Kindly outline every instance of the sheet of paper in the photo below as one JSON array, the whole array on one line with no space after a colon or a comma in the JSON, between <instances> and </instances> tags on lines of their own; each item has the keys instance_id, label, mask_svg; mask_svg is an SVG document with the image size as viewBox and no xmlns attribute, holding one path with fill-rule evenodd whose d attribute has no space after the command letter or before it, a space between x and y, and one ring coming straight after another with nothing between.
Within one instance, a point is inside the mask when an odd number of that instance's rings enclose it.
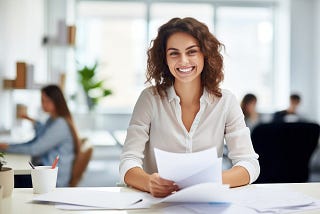
<instances>
[{"instance_id":1,"label":"sheet of paper","mask_svg":"<svg viewBox=\"0 0 320 214\"><path fill-rule=\"evenodd\" d=\"M226 203L231 202L231 200L229 192L229 186L227 185L222 185L218 183L201 183L199 184L193 185L189 187L182 189L179 191L164 198L160 199L158 203L161 202L187 202L196 203L215 202L219 202Z\"/></svg>"},{"instance_id":2,"label":"sheet of paper","mask_svg":"<svg viewBox=\"0 0 320 214\"><path fill-rule=\"evenodd\" d=\"M57 188L56 190L51 192L39 195L34 197L32 201L40 201L53 202L65 204L86 206L89 207L93 207L115 209L124 209L139 203L144 196L143 195L147 193L137 192L113 192L94 190L77 189L73 188L67 189ZM144 207L148 207L147 205Z\"/></svg>"},{"instance_id":3,"label":"sheet of paper","mask_svg":"<svg viewBox=\"0 0 320 214\"><path fill-rule=\"evenodd\" d=\"M222 177L221 173L222 167L222 159L217 157L217 152L215 147L210 149L198 152L190 153L174 153L163 151L159 149L155 148L155 154L158 170L161 177L167 179L175 181L178 185L182 188L196 184L207 182L222 183Z\"/></svg>"},{"instance_id":4,"label":"sheet of paper","mask_svg":"<svg viewBox=\"0 0 320 214\"><path fill-rule=\"evenodd\" d=\"M232 207L237 206L245 209L249 208L255 212L274 213L285 213L305 210L320 209L320 201L298 192L293 191L289 189L267 188L251 186L231 189L227 186L215 183L201 183L183 189L171 195L164 198L156 198L147 193L139 192L111 192L99 190L91 190L71 188L67 189L61 189L57 188L55 191L34 197L34 201L39 201L56 202L59 209L76 210L107 209L134 209L149 208L153 205L164 202L169 203L183 203L183 206L198 210L215 209L211 206L217 206L221 203L226 206ZM226 209L227 213L233 213L230 209ZM204 205L209 203L210 205Z\"/></svg>"},{"instance_id":5,"label":"sheet of paper","mask_svg":"<svg viewBox=\"0 0 320 214\"><path fill-rule=\"evenodd\" d=\"M232 204L218 203L182 203L184 204L175 205L166 207L162 209L161 208L161 213L180 213L201 214L206 213L225 214L243 214L241 213L250 214L258 214L258 212L252 209Z\"/></svg>"},{"instance_id":6,"label":"sheet of paper","mask_svg":"<svg viewBox=\"0 0 320 214\"><path fill-rule=\"evenodd\" d=\"M310 205L317 200L315 199L303 194L299 192L294 191L287 188L267 188L261 187L257 188L253 186L249 186L241 188L230 189L230 194L232 202L239 205L249 207L256 210L260 212L272 211L273 210L290 209L296 207L301 207Z\"/></svg>"},{"instance_id":7,"label":"sheet of paper","mask_svg":"<svg viewBox=\"0 0 320 214\"><path fill-rule=\"evenodd\" d=\"M64 192L56 193L58 194L49 193L50 196L41 196L35 199L42 201L47 201L64 203L57 206L60 209L73 210L102 209L100 208L108 209L112 208L117 209L124 208L129 209L148 208L156 204L164 202L180 202L203 203L214 202L225 203L230 201L229 189L229 185L223 185L216 183L202 183L200 184L194 185L183 189L171 195L164 198L155 198L149 194L143 193L134 193L133 196L125 194L126 192L119 193L113 196L114 192L112 193L108 193L100 191L88 192L83 190L81 194L73 195L74 198L70 198L70 193L66 194L62 197L58 196ZM124 203L114 204L114 206L111 206L114 200L123 201L119 197L123 194L123 200L128 202ZM94 192L100 192L99 196L93 196ZM108 203L101 199L101 197L109 199ZM81 199L76 199L81 196ZM100 197L96 200L95 197ZM138 201L138 203L134 203ZM141 197L134 197L139 196Z\"/></svg>"}]
</instances>

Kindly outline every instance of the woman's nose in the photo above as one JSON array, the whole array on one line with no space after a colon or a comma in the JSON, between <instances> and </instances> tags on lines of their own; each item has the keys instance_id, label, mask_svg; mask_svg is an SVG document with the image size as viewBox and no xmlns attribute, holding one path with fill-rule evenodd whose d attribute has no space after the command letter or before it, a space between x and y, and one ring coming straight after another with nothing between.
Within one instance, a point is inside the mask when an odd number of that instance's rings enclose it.
<instances>
[{"instance_id":1,"label":"woman's nose","mask_svg":"<svg viewBox=\"0 0 320 214\"><path fill-rule=\"evenodd\" d=\"M181 57L181 61L183 64L187 64L189 61L189 59L187 55L186 54L182 54Z\"/></svg>"}]
</instances>

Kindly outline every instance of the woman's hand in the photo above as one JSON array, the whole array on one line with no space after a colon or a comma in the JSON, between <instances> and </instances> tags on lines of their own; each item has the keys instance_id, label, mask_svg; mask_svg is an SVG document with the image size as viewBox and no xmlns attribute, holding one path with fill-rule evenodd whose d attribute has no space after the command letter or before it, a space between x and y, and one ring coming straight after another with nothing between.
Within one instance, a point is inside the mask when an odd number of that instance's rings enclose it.
<instances>
[{"instance_id":1,"label":"woman's hand","mask_svg":"<svg viewBox=\"0 0 320 214\"><path fill-rule=\"evenodd\" d=\"M28 114L19 114L18 116L19 118L28 120L32 122L33 124L35 121L35 120L27 115Z\"/></svg>"},{"instance_id":2,"label":"woman's hand","mask_svg":"<svg viewBox=\"0 0 320 214\"><path fill-rule=\"evenodd\" d=\"M171 193L179 190L179 187L172 181L161 178L158 173L153 173L150 177L148 184L148 188L150 193L155 197L163 197L173 194Z\"/></svg>"},{"instance_id":3,"label":"woman's hand","mask_svg":"<svg viewBox=\"0 0 320 214\"><path fill-rule=\"evenodd\" d=\"M4 143L0 142L0 150L6 150L8 148L8 144L6 143Z\"/></svg>"}]
</instances>

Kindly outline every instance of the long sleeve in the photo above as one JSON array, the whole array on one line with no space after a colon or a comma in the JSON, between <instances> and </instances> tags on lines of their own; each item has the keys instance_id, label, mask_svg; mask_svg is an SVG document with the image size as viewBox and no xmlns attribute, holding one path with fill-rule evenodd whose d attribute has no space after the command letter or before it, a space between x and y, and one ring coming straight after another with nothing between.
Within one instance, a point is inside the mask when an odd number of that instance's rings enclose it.
<instances>
[{"instance_id":1,"label":"long sleeve","mask_svg":"<svg viewBox=\"0 0 320 214\"><path fill-rule=\"evenodd\" d=\"M33 140L26 143L17 144L9 145L7 152L12 153L18 153L29 154L32 156L39 156L47 152L55 147L63 141L69 134L69 128L66 122L62 118L58 118L50 125L47 126L43 132L43 134L39 136L36 136Z\"/></svg>"},{"instance_id":2,"label":"long sleeve","mask_svg":"<svg viewBox=\"0 0 320 214\"><path fill-rule=\"evenodd\" d=\"M233 166L241 166L245 168L248 172L250 176L250 183L254 182L260 174L260 168L258 160L258 156L255 152L253 148L250 136L250 130L246 127L241 109L237 102L236 98L233 95L231 100L230 98L230 102L227 114L226 129L225 137L229 152L228 157L231 159Z\"/></svg>"},{"instance_id":3,"label":"long sleeve","mask_svg":"<svg viewBox=\"0 0 320 214\"><path fill-rule=\"evenodd\" d=\"M125 142L122 153L120 157L120 164L119 168L121 181L124 182L124 177L126 172L130 169L134 167L141 167L142 169L144 155L143 153L145 148L145 144L149 141L149 132L152 115L152 100L148 98L150 98L150 91L144 91L140 96L135 106L129 126L127 130L127 134Z\"/></svg>"},{"instance_id":4,"label":"long sleeve","mask_svg":"<svg viewBox=\"0 0 320 214\"><path fill-rule=\"evenodd\" d=\"M35 121L34 126L33 126L35 131L35 135L38 136L44 131L46 127L45 124L44 124L39 121Z\"/></svg>"}]
</instances>

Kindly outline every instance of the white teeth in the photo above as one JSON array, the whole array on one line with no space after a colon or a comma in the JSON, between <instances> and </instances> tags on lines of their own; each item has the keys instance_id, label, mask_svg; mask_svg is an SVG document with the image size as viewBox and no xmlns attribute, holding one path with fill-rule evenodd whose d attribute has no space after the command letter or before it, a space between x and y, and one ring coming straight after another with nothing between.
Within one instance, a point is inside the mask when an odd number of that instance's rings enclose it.
<instances>
[{"instance_id":1,"label":"white teeth","mask_svg":"<svg viewBox=\"0 0 320 214\"><path fill-rule=\"evenodd\" d=\"M193 68L194 67L190 67L188 68L179 68L177 69L181 72L186 72L184 73L190 72Z\"/></svg>"}]
</instances>

